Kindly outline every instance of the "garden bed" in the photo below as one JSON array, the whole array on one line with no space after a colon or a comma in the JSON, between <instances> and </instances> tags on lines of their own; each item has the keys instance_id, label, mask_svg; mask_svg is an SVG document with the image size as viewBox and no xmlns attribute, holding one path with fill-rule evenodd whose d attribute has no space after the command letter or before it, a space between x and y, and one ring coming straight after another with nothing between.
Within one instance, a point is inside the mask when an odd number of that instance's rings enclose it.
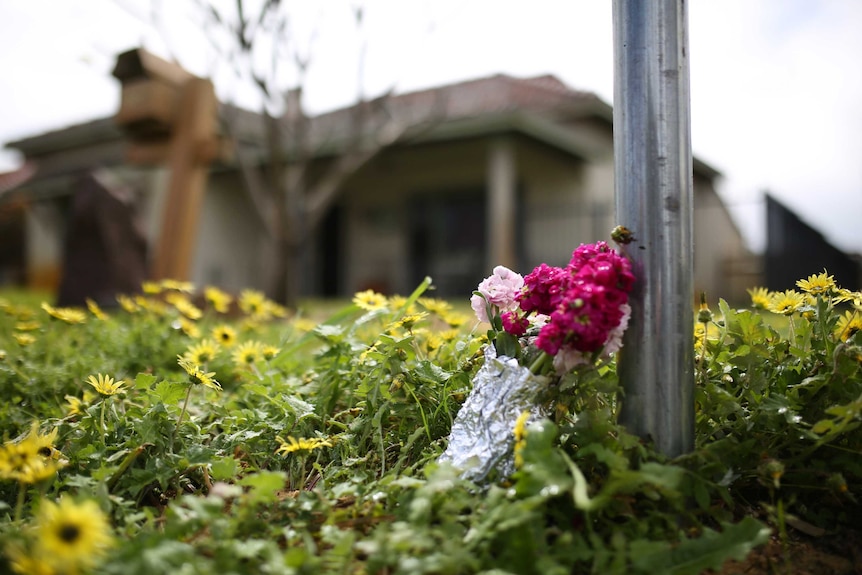
<instances>
[{"instance_id":1,"label":"garden bed","mask_svg":"<svg viewBox=\"0 0 862 575\"><path fill-rule=\"evenodd\" d=\"M246 291L228 306L228 294L175 282L148 285L145 293L121 298L116 307L56 308L7 296L0 299L0 423L5 441L0 458L0 571L56 573L486 573L793 573L851 573L860 571L859 496L862 489L862 345L861 294L843 290L824 274L801 281L799 291L772 293L752 289L753 308L735 310L722 301L703 306L695 327L696 449L671 460L616 423L621 395L613 358L577 366L551 384L543 396L544 416L523 421L507 440L518 449L515 470L471 482L456 467L440 462L455 420L483 364L490 334L460 307L428 296L427 283L405 298L364 292L323 320L290 314L255 291ZM775 315L786 322L779 331L764 319Z\"/></svg>"}]
</instances>

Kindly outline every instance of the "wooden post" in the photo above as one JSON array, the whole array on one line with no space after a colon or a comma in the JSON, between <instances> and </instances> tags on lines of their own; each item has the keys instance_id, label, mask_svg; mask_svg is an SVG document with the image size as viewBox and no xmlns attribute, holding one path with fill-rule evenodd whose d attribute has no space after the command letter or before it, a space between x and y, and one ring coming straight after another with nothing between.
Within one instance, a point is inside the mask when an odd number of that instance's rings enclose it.
<instances>
[{"instance_id":1,"label":"wooden post","mask_svg":"<svg viewBox=\"0 0 862 575\"><path fill-rule=\"evenodd\" d=\"M195 78L183 85L178 116L171 142L167 164L170 171L170 180L164 210L161 229L152 266L152 279L168 279L187 280L197 237L199 217L210 163L206 153L215 132L216 101L212 84L209 80Z\"/></svg>"},{"instance_id":2,"label":"wooden post","mask_svg":"<svg viewBox=\"0 0 862 575\"><path fill-rule=\"evenodd\" d=\"M693 271L692 214L693 183L689 112L689 84L686 0L613 0L615 74L614 107L614 141L617 223L630 228L637 240L628 246L637 280L631 298L632 315L618 362L618 373L624 391L619 421L635 434L653 441L658 450L672 457L694 449Z\"/></svg>"},{"instance_id":3,"label":"wooden post","mask_svg":"<svg viewBox=\"0 0 862 575\"><path fill-rule=\"evenodd\" d=\"M130 142L126 152L127 162L143 165L167 164L170 175L161 228L152 259L150 275L154 279L188 280L197 237L198 223L210 162L229 153L216 136L217 102L212 83L208 80L195 77L174 63L165 61L142 49L134 49L119 55L113 74L122 82L122 102L114 121L126 132Z\"/></svg>"}]
</instances>

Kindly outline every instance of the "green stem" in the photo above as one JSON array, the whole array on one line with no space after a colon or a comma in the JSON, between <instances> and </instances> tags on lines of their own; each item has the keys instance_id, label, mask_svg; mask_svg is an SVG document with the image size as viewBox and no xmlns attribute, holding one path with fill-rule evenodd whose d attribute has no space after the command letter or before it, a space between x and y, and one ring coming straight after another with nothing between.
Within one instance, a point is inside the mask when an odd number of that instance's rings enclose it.
<instances>
[{"instance_id":1,"label":"green stem","mask_svg":"<svg viewBox=\"0 0 862 575\"><path fill-rule=\"evenodd\" d=\"M107 400L107 397L103 397L101 402L100 419L100 431L102 435L102 442L105 443L105 436L107 431L105 425L105 418L104 420L105 412L105 404Z\"/></svg>"},{"instance_id":2,"label":"green stem","mask_svg":"<svg viewBox=\"0 0 862 575\"><path fill-rule=\"evenodd\" d=\"M541 371L547 364L551 360L551 356L547 352L543 351L541 353L532 364L529 369L530 372L535 375L540 375Z\"/></svg>"},{"instance_id":3,"label":"green stem","mask_svg":"<svg viewBox=\"0 0 862 575\"><path fill-rule=\"evenodd\" d=\"M705 385L707 378L706 351L708 328L708 322L702 322L703 328L704 329L702 343L700 362L702 384Z\"/></svg>"},{"instance_id":4,"label":"green stem","mask_svg":"<svg viewBox=\"0 0 862 575\"><path fill-rule=\"evenodd\" d=\"M150 443L144 443L126 456L117 470L110 478L107 483L108 492L110 493L114 489L120 478L127 470L140 454L148 447L154 445Z\"/></svg>"},{"instance_id":5,"label":"green stem","mask_svg":"<svg viewBox=\"0 0 862 575\"><path fill-rule=\"evenodd\" d=\"M184 402L182 408L181 413L179 417L172 437L171 444L173 444L174 439L176 436L180 427L182 421L186 412L192 388L191 383L188 387Z\"/></svg>"},{"instance_id":6,"label":"green stem","mask_svg":"<svg viewBox=\"0 0 862 575\"><path fill-rule=\"evenodd\" d=\"M23 508L26 494L26 485L23 481L19 481L18 486L18 491L16 504L14 516L14 522L17 523L21 518L23 512Z\"/></svg>"}]
</instances>

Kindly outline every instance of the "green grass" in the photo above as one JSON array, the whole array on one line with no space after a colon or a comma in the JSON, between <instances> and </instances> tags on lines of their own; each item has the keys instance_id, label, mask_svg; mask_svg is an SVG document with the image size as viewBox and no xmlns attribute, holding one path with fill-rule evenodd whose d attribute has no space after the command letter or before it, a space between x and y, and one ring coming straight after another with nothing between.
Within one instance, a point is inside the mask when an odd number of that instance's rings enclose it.
<instances>
[{"instance_id":1,"label":"green grass","mask_svg":"<svg viewBox=\"0 0 862 575\"><path fill-rule=\"evenodd\" d=\"M209 308L193 323L199 334L181 330L179 307L146 299L137 311L110 310L110 319L68 324L39 309L44 295L4 291L0 316L0 425L6 442L0 458L0 572L10 571L12 558L50 559L41 508L68 496L81 505L93 501L107 520L114 545L104 551L83 541L69 547L66 568L96 558L95 573L627 573L699 573L745 555L772 533L786 534L788 517L824 530L825 536L860 526L862 431L862 335L841 342L836 335L841 311L824 298L789 319L720 305L704 348L696 348L696 450L671 460L616 423L619 389L614 364L583 367L550 383L543 400L551 416L528 426L519 470L478 486L461 478L458 470L437 463L454 420L483 361L484 329L474 329L467 302L404 322L407 315L424 311L421 286L410 301L367 311L345 301L307 301L298 316L259 318L219 315ZM237 346L221 349L200 368L221 383L222 391L195 384L176 361L224 323L238 330ZM39 482L15 474L11 451L35 422L58 470ZM239 364L233 355L239 344L277 346L279 354ZM86 380L97 373L125 381L122 395L100 396ZM91 512L80 525L99 530Z\"/></svg>"}]
</instances>

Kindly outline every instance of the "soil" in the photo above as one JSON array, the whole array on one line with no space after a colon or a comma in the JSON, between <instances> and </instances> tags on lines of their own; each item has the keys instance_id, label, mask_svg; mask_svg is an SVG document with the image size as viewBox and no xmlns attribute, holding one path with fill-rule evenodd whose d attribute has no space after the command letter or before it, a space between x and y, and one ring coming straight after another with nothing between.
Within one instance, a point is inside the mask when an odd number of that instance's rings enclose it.
<instances>
[{"instance_id":1,"label":"soil","mask_svg":"<svg viewBox=\"0 0 862 575\"><path fill-rule=\"evenodd\" d=\"M789 533L786 541L782 542L778 536L773 536L769 542L753 550L744 561L727 561L720 571L708 571L703 575L736 575L740 574L753 575L847 575L862 574L862 532L846 531L839 535L829 534L817 538L797 533Z\"/></svg>"}]
</instances>

